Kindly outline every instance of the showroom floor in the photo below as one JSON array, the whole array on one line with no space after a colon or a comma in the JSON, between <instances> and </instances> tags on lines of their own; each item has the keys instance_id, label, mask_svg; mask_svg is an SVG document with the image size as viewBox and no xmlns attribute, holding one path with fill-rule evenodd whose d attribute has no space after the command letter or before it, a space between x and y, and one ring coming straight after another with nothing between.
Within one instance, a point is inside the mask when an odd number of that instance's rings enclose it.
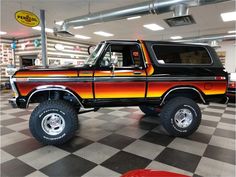
<instances>
[{"instance_id":1,"label":"showroom floor","mask_svg":"<svg viewBox=\"0 0 236 177\"><path fill-rule=\"evenodd\" d=\"M199 128L196 133L186 139L180 138L174 138L167 135L161 126L159 126L157 118L144 116L136 107L105 108L98 111L79 115L80 125L80 130L72 140L63 146L43 146L32 137L28 129L28 120L33 107L27 110L16 109L12 109L6 100L11 96L7 93L1 93L1 170L2 176L62 176L113 177L118 176L130 170L144 168L170 171L185 174L191 176L223 176L231 177L235 176L235 104L221 105L222 104L199 105L203 111L203 119Z\"/></svg>"}]
</instances>

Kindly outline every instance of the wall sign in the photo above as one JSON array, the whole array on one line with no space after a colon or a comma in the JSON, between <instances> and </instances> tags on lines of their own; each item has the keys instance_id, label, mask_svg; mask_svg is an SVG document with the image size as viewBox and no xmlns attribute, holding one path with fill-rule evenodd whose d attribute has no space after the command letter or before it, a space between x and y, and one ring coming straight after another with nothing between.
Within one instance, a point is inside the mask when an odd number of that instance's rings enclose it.
<instances>
[{"instance_id":1,"label":"wall sign","mask_svg":"<svg viewBox=\"0 0 236 177\"><path fill-rule=\"evenodd\" d=\"M28 27L34 27L39 25L40 21L38 17L33 13L28 11L22 10L18 11L15 14L15 19L21 24Z\"/></svg>"}]
</instances>

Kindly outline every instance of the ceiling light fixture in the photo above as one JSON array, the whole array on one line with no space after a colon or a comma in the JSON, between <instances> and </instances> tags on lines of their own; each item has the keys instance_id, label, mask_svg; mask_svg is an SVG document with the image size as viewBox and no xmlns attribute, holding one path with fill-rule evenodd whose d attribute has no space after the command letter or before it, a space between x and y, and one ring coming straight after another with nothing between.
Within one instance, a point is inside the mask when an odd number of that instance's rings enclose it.
<instances>
[{"instance_id":1,"label":"ceiling light fixture","mask_svg":"<svg viewBox=\"0 0 236 177\"><path fill-rule=\"evenodd\" d=\"M224 22L232 21L236 21L236 11L232 11L234 12L221 13L221 17Z\"/></svg>"},{"instance_id":2,"label":"ceiling light fixture","mask_svg":"<svg viewBox=\"0 0 236 177\"><path fill-rule=\"evenodd\" d=\"M156 24L147 24L142 26L148 29L153 31L164 30L164 28Z\"/></svg>"},{"instance_id":3,"label":"ceiling light fixture","mask_svg":"<svg viewBox=\"0 0 236 177\"><path fill-rule=\"evenodd\" d=\"M0 30L0 35L4 35L8 33L7 32L1 31Z\"/></svg>"},{"instance_id":4,"label":"ceiling light fixture","mask_svg":"<svg viewBox=\"0 0 236 177\"><path fill-rule=\"evenodd\" d=\"M98 32L94 32L94 34L102 36L109 37L114 36L114 34L109 33L102 31L96 31Z\"/></svg>"},{"instance_id":5,"label":"ceiling light fixture","mask_svg":"<svg viewBox=\"0 0 236 177\"><path fill-rule=\"evenodd\" d=\"M229 34L236 33L236 30L232 30L234 31L228 31Z\"/></svg>"},{"instance_id":6,"label":"ceiling light fixture","mask_svg":"<svg viewBox=\"0 0 236 177\"><path fill-rule=\"evenodd\" d=\"M85 27L83 26L78 26L74 27L74 29L81 29Z\"/></svg>"},{"instance_id":7,"label":"ceiling light fixture","mask_svg":"<svg viewBox=\"0 0 236 177\"><path fill-rule=\"evenodd\" d=\"M181 36L171 36L170 38L174 40L183 39L183 37Z\"/></svg>"},{"instance_id":8,"label":"ceiling light fixture","mask_svg":"<svg viewBox=\"0 0 236 177\"><path fill-rule=\"evenodd\" d=\"M45 31L49 33L53 33L53 29L47 28L45 28ZM36 30L41 31L41 27L39 26L35 26L37 27L32 27L32 29Z\"/></svg>"},{"instance_id":9,"label":"ceiling light fixture","mask_svg":"<svg viewBox=\"0 0 236 177\"><path fill-rule=\"evenodd\" d=\"M141 16L135 16L127 18L127 20L132 20L141 18Z\"/></svg>"},{"instance_id":10,"label":"ceiling light fixture","mask_svg":"<svg viewBox=\"0 0 236 177\"><path fill-rule=\"evenodd\" d=\"M81 35L75 35L76 38L87 40L87 39L91 39L92 38L87 36Z\"/></svg>"},{"instance_id":11,"label":"ceiling light fixture","mask_svg":"<svg viewBox=\"0 0 236 177\"><path fill-rule=\"evenodd\" d=\"M61 26L64 22L65 21L56 21L55 24Z\"/></svg>"}]
</instances>

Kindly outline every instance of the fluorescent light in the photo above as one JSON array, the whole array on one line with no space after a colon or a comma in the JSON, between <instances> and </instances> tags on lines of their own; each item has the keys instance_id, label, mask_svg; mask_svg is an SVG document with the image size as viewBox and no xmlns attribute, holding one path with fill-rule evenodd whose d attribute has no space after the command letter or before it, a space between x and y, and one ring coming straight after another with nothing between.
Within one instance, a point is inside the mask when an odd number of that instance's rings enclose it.
<instances>
[{"instance_id":1,"label":"fluorescent light","mask_svg":"<svg viewBox=\"0 0 236 177\"><path fill-rule=\"evenodd\" d=\"M154 31L163 30L164 28L156 24L147 24L142 26L150 30Z\"/></svg>"},{"instance_id":2,"label":"fluorescent light","mask_svg":"<svg viewBox=\"0 0 236 177\"><path fill-rule=\"evenodd\" d=\"M223 37L227 38L236 37L236 34L232 34L234 35L226 35Z\"/></svg>"},{"instance_id":3,"label":"fluorescent light","mask_svg":"<svg viewBox=\"0 0 236 177\"><path fill-rule=\"evenodd\" d=\"M127 18L127 20L132 20L141 18L141 16L135 16Z\"/></svg>"},{"instance_id":4,"label":"fluorescent light","mask_svg":"<svg viewBox=\"0 0 236 177\"><path fill-rule=\"evenodd\" d=\"M236 33L236 30L232 31L228 31L229 34Z\"/></svg>"},{"instance_id":5,"label":"fluorescent light","mask_svg":"<svg viewBox=\"0 0 236 177\"><path fill-rule=\"evenodd\" d=\"M236 21L236 11L232 11L234 12L221 13L221 17L224 22L232 21Z\"/></svg>"},{"instance_id":6,"label":"fluorescent light","mask_svg":"<svg viewBox=\"0 0 236 177\"><path fill-rule=\"evenodd\" d=\"M74 27L74 29L81 29L85 27L83 26L78 26Z\"/></svg>"},{"instance_id":7,"label":"fluorescent light","mask_svg":"<svg viewBox=\"0 0 236 177\"><path fill-rule=\"evenodd\" d=\"M55 24L60 26L65 22L63 21L59 21L55 22Z\"/></svg>"},{"instance_id":8,"label":"fluorescent light","mask_svg":"<svg viewBox=\"0 0 236 177\"><path fill-rule=\"evenodd\" d=\"M1 31L0 30L0 35L4 35L8 33L7 32Z\"/></svg>"},{"instance_id":9,"label":"fluorescent light","mask_svg":"<svg viewBox=\"0 0 236 177\"><path fill-rule=\"evenodd\" d=\"M182 39L184 37L178 36L171 36L170 38L174 40Z\"/></svg>"},{"instance_id":10,"label":"fluorescent light","mask_svg":"<svg viewBox=\"0 0 236 177\"><path fill-rule=\"evenodd\" d=\"M87 36L81 35L75 35L75 37L81 39L86 39L84 40L88 39L90 39L92 38Z\"/></svg>"},{"instance_id":11,"label":"fluorescent light","mask_svg":"<svg viewBox=\"0 0 236 177\"><path fill-rule=\"evenodd\" d=\"M102 31L96 31L98 32L94 32L94 34L107 37L114 36L114 34L109 33Z\"/></svg>"},{"instance_id":12,"label":"fluorescent light","mask_svg":"<svg viewBox=\"0 0 236 177\"><path fill-rule=\"evenodd\" d=\"M35 26L37 27L32 27L32 29L36 30L41 31L41 27L39 26ZM51 33L53 33L53 29L47 28L45 28L45 31Z\"/></svg>"}]
</instances>

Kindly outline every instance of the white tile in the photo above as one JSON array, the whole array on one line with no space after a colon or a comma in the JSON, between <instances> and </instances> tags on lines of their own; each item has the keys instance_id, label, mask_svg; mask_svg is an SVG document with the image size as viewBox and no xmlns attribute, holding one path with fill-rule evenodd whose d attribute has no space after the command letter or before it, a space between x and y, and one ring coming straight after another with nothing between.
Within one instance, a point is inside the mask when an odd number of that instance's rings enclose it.
<instances>
[{"instance_id":1,"label":"white tile","mask_svg":"<svg viewBox=\"0 0 236 177\"><path fill-rule=\"evenodd\" d=\"M97 141L111 134L112 133L98 128L91 128L89 129L83 129L76 133L78 135L91 140L93 141Z\"/></svg>"},{"instance_id":2,"label":"white tile","mask_svg":"<svg viewBox=\"0 0 236 177\"><path fill-rule=\"evenodd\" d=\"M138 121L138 120L126 118L118 118L116 119L111 121L111 122L120 124L126 126L133 125L137 123Z\"/></svg>"},{"instance_id":3,"label":"white tile","mask_svg":"<svg viewBox=\"0 0 236 177\"><path fill-rule=\"evenodd\" d=\"M7 114L2 115L0 116L1 120L6 120L14 118L17 118L15 116Z\"/></svg>"},{"instance_id":4,"label":"white tile","mask_svg":"<svg viewBox=\"0 0 236 177\"><path fill-rule=\"evenodd\" d=\"M24 162L33 167L36 169L40 169L62 158L70 154L71 153L69 153L58 148L54 146L46 146L41 148L26 154L19 157L17 158Z\"/></svg>"},{"instance_id":5,"label":"white tile","mask_svg":"<svg viewBox=\"0 0 236 177\"><path fill-rule=\"evenodd\" d=\"M99 165L100 166L97 166L82 176L83 177L119 177L122 175L116 172L106 168Z\"/></svg>"},{"instance_id":6,"label":"white tile","mask_svg":"<svg viewBox=\"0 0 236 177\"><path fill-rule=\"evenodd\" d=\"M176 173L185 175L190 176L194 175L193 174L193 173L177 168L172 166L161 163L156 161L152 161L146 168L147 169L149 169L161 171L166 171Z\"/></svg>"},{"instance_id":7,"label":"white tile","mask_svg":"<svg viewBox=\"0 0 236 177\"><path fill-rule=\"evenodd\" d=\"M168 146L168 147L182 151L194 154L201 156L202 156L205 151L205 150L207 146L207 144L205 144L189 140L181 138L175 138Z\"/></svg>"},{"instance_id":8,"label":"white tile","mask_svg":"<svg viewBox=\"0 0 236 177\"><path fill-rule=\"evenodd\" d=\"M12 144L25 140L30 138L31 137L27 136L24 134L18 132L15 132L1 136L1 147L2 147Z\"/></svg>"},{"instance_id":9,"label":"white tile","mask_svg":"<svg viewBox=\"0 0 236 177\"><path fill-rule=\"evenodd\" d=\"M232 119L236 119L236 115L228 114L225 113L221 116L224 118Z\"/></svg>"},{"instance_id":10,"label":"white tile","mask_svg":"<svg viewBox=\"0 0 236 177\"><path fill-rule=\"evenodd\" d=\"M235 141L234 139L222 137L213 135L209 143L211 145L218 146L223 148L232 149L230 150L235 150Z\"/></svg>"},{"instance_id":11,"label":"white tile","mask_svg":"<svg viewBox=\"0 0 236 177\"><path fill-rule=\"evenodd\" d=\"M217 113L222 113L226 110L222 109L219 109L209 108L210 107L204 109L204 111L205 111Z\"/></svg>"},{"instance_id":12,"label":"white tile","mask_svg":"<svg viewBox=\"0 0 236 177\"><path fill-rule=\"evenodd\" d=\"M198 166L195 172L196 174L207 177L234 177L235 175L235 166L227 163L215 160L209 158L203 157L200 161Z\"/></svg>"},{"instance_id":13,"label":"white tile","mask_svg":"<svg viewBox=\"0 0 236 177\"><path fill-rule=\"evenodd\" d=\"M202 125L201 124L197 130L197 132L204 133L204 134L208 134L212 135L214 133L215 129L214 127L210 127Z\"/></svg>"},{"instance_id":14,"label":"white tile","mask_svg":"<svg viewBox=\"0 0 236 177\"><path fill-rule=\"evenodd\" d=\"M27 177L49 177L43 173L39 171L35 171L35 172L28 174L30 175L24 176Z\"/></svg>"},{"instance_id":15,"label":"white tile","mask_svg":"<svg viewBox=\"0 0 236 177\"><path fill-rule=\"evenodd\" d=\"M136 138L137 139L141 137L148 132L147 130L143 130L138 128L132 127L125 127L121 129L116 132L118 134L126 136L133 138Z\"/></svg>"},{"instance_id":16,"label":"white tile","mask_svg":"<svg viewBox=\"0 0 236 177\"><path fill-rule=\"evenodd\" d=\"M1 158L1 163L3 163L10 160L15 159L13 158L15 157L10 154L2 150L1 149L1 153L0 160Z\"/></svg>"},{"instance_id":17,"label":"white tile","mask_svg":"<svg viewBox=\"0 0 236 177\"><path fill-rule=\"evenodd\" d=\"M120 116L121 117L126 116L132 113L128 112L122 111L114 111L109 113L108 114L116 116Z\"/></svg>"},{"instance_id":18,"label":"white tile","mask_svg":"<svg viewBox=\"0 0 236 177\"><path fill-rule=\"evenodd\" d=\"M103 162L118 152L119 152L119 150L109 146L101 144L102 143L94 143L73 153L74 154L83 158L89 160L98 164L102 163Z\"/></svg>"},{"instance_id":19,"label":"white tile","mask_svg":"<svg viewBox=\"0 0 236 177\"><path fill-rule=\"evenodd\" d=\"M203 113L202 118L204 120L215 121L216 122L220 121L221 117L216 116L204 115Z\"/></svg>"},{"instance_id":20,"label":"white tile","mask_svg":"<svg viewBox=\"0 0 236 177\"><path fill-rule=\"evenodd\" d=\"M136 155L153 160L166 148L164 146L158 145L144 141L140 140L137 140L122 150L128 152L129 152Z\"/></svg>"},{"instance_id":21,"label":"white tile","mask_svg":"<svg viewBox=\"0 0 236 177\"><path fill-rule=\"evenodd\" d=\"M227 107L226 110L232 111L236 111L236 107L232 108L233 107Z\"/></svg>"},{"instance_id":22,"label":"white tile","mask_svg":"<svg viewBox=\"0 0 236 177\"><path fill-rule=\"evenodd\" d=\"M97 112L90 112L86 113L81 114L86 117L93 118L95 118L99 116L103 115L103 113Z\"/></svg>"},{"instance_id":23,"label":"white tile","mask_svg":"<svg viewBox=\"0 0 236 177\"><path fill-rule=\"evenodd\" d=\"M7 126L7 128L11 129L15 131L19 131L29 128L29 124L28 121L24 121L24 122L19 123Z\"/></svg>"},{"instance_id":24,"label":"white tile","mask_svg":"<svg viewBox=\"0 0 236 177\"><path fill-rule=\"evenodd\" d=\"M219 122L217 126L217 128L223 129L227 130L236 131L236 125L234 124L230 124L222 122Z\"/></svg>"},{"instance_id":25,"label":"white tile","mask_svg":"<svg viewBox=\"0 0 236 177\"><path fill-rule=\"evenodd\" d=\"M81 125L87 127L88 128L97 127L103 124L107 123L108 122L103 120L97 119L87 119L89 120L84 120Z\"/></svg>"},{"instance_id":26,"label":"white tile","mask_svg":"<svg viewBox=\"0 0 236 177\"><path fill-rule=\"evenodd\" d=\"M228 106L226 105L228 104L223 104L210 102L210 105L214 106L218 106L223 108Z\"/></svg>"}]
</instances>

